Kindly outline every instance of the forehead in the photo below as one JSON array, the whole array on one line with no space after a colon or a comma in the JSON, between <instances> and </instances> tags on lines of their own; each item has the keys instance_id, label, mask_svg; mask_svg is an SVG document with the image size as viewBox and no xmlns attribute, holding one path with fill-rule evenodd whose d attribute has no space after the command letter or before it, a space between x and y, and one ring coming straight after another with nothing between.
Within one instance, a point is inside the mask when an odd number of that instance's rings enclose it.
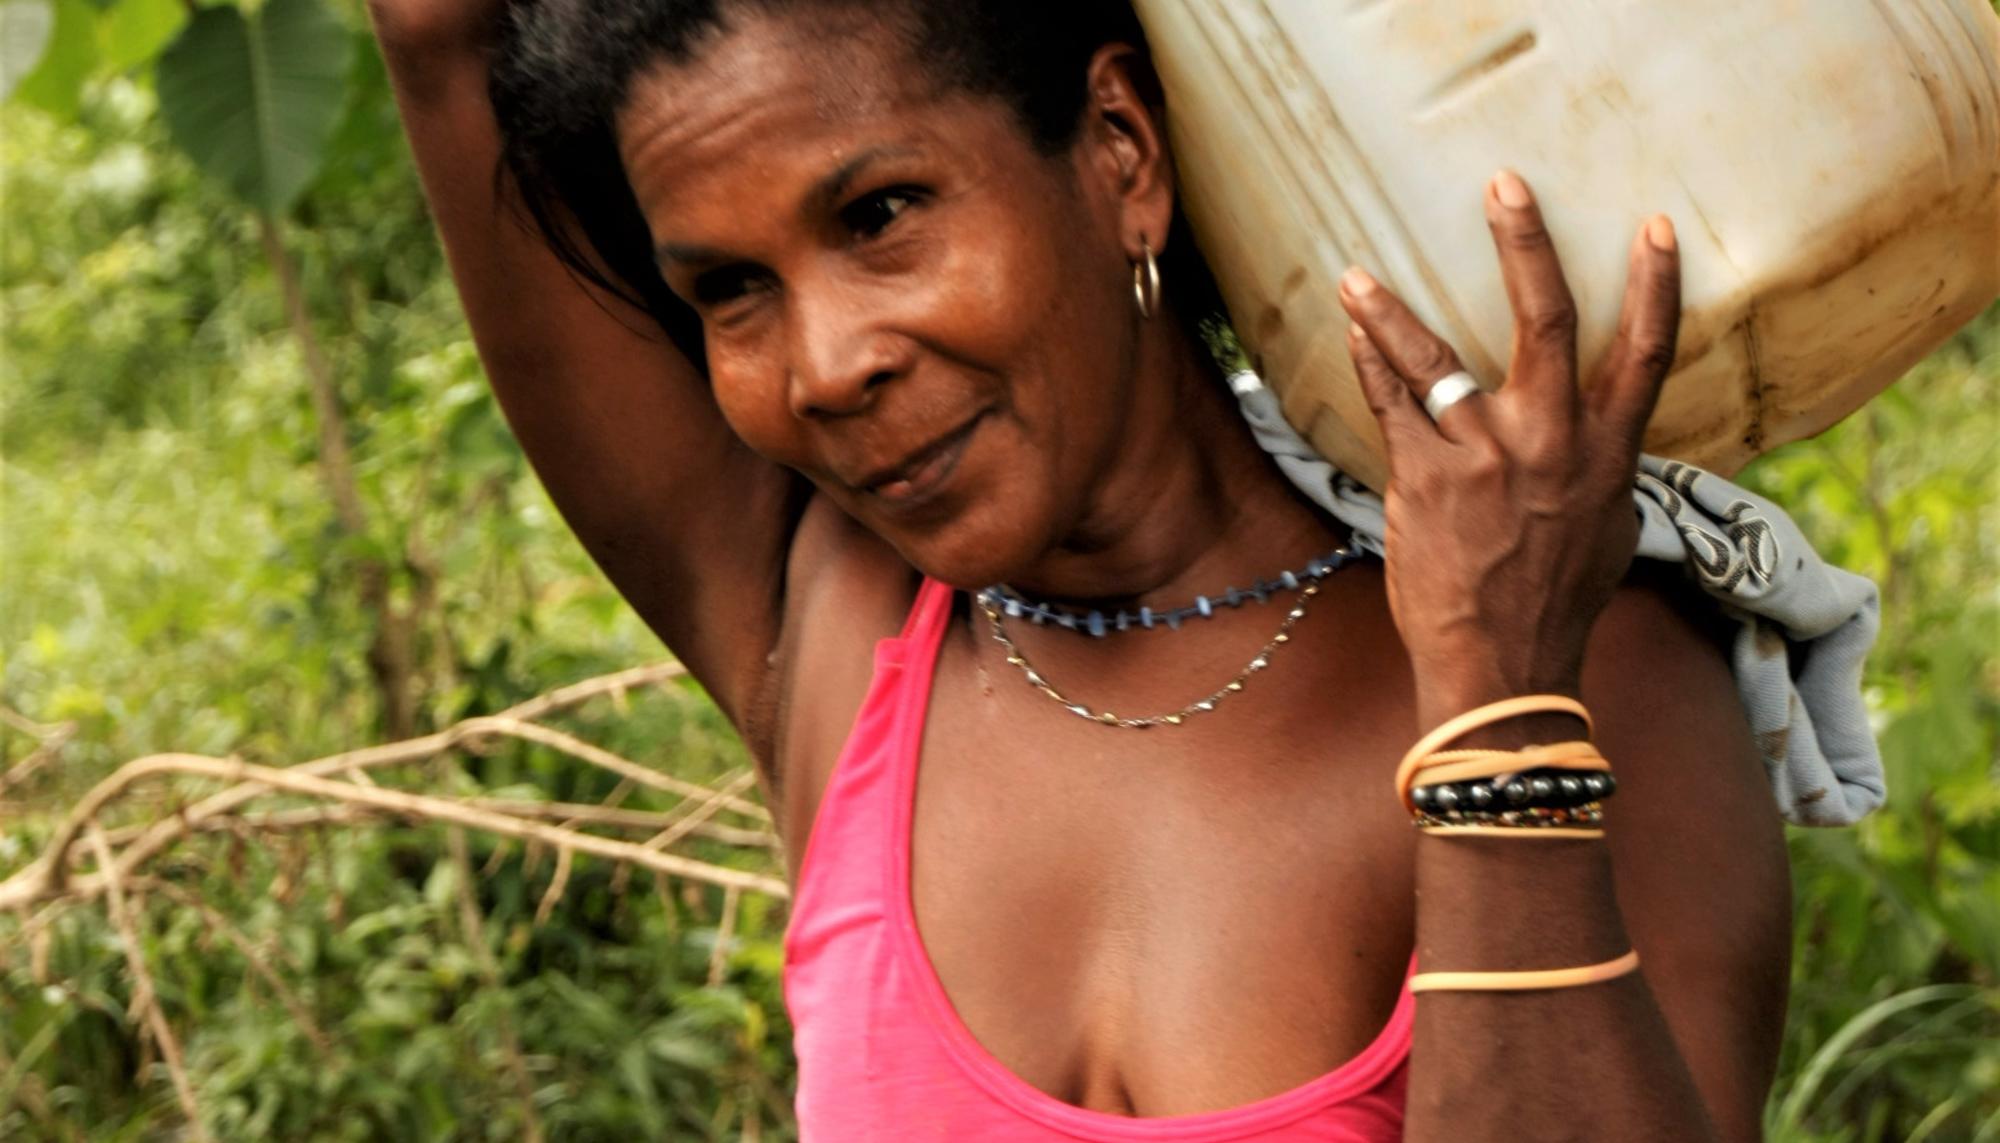
<instances>
[{"instance_id":1,"label":"forehead","mask_svg":"<svg viewBox=\"0 0 2000 1143\"><path fill-rule=\"evenodd\" d=\"M914 58L904 34L881 18L843 7L773 14L737 7L729 12L727 24L697 44L695 58L683 63L663 63L636 75L616 123L620 154L642 205L650 208L671 197L677 209L691 205L716 179L769 181L836 167L864 148L933 149L953 142L949 124L984 102L945 92Z\"/></svg>"}]
</instances>

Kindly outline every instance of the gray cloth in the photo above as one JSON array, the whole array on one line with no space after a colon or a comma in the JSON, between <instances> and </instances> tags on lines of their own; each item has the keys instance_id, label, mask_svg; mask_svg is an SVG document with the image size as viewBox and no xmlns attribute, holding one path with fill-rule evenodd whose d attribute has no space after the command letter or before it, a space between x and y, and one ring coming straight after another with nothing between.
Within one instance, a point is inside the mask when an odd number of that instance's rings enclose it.
<instances>
[{"instance_id":1,"label":"gray cloth","mask_svg":"<svg viewBox=\"0 0 2000 1143\"><path fill-rule=\"evenodd\" d=\"M1637 556L1682 564L1688 575L1738 624L1731 655L1736 683L1783 816L1797 825L1850 825L1881 804L1886 793L1883 766L1861 693L1862 664L1879 628L1879 598L1872 580L1823 562L1784 510L1717 475L1677 462L1642 454L1633 494L1642 524ZM1243 413L1259 443L1297 487L1352 530L1357 548L1382 556L1384 509L1382 498L1325 460L1285 422L1276 396L1251 372L1231 377Z\"/></svg>"}]
</instances>

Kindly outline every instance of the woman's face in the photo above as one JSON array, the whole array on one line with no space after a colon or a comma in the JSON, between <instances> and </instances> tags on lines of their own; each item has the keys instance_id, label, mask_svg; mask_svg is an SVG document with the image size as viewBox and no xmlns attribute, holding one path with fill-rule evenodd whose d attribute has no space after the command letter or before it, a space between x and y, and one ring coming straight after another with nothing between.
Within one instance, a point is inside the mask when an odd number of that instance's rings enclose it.
<instances>
[{"instance_id":1,"label":"woman's face","mask_svg":"<svg viewBox=\"0 0 2000 1143\"><path fill-rule=\"evenodd\" d=\"M759 454L797 470L926 572L962 586L980 585L1024 568L1074 529L1113 462L1132 395L1139 328L1125 238L1135 223L1119 188L1120 143L1091 128L1065 156L1042 156L1002 102L941 90L880 21L844 14L763 15L743 12L689 64L656 68L637 77L617 125L621 152L668 285L702 315L714 395L733 429ZM1149 235L1158 249L1165 217Z\"/></svg>"}]
</instances>

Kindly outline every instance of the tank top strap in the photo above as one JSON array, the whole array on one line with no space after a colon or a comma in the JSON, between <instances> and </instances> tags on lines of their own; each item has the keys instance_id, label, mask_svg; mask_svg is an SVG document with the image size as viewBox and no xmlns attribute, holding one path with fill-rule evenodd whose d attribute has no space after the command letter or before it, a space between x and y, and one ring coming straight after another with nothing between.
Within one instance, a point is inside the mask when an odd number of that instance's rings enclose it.
<instances>
[{"instance_id":1,"label":"tank top strap","mask_svg":"<svg viewBox=\"0 0 2000 1143\"><path fill-rule=\"evenodd\" d=\"M949 622L955 590L950 585L925 575L920 585L899 637L901 641L920 648L930 647L940 642L944 629Z\"/></svg>"}]
</instances>

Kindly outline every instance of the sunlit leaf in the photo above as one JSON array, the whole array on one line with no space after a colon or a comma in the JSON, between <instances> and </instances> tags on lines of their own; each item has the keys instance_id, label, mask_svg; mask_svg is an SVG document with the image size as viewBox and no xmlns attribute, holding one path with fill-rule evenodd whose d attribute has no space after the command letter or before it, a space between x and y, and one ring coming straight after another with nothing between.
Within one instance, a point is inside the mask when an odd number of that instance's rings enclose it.
<instances>
[{"instance_id":1,"label":"sunlit leaf","mask_svg":"<svg viewBox=\"0 0 2000 1143\"><path fill-rule=\"evenodd\" d=\"M4 72L0 72L0 88L9 98L64 118L73 117L79 108L83 86L95 63L95 25L93 9L82 0L10 0L0 10L0 34L6 41ZM27 42L41 39L40 51L30 55L25 46L15 47L17 20L21 38ZM24 59L34 59L32 69L18 73L14 68Z\"/></svg>"},{"instance_id":2,"label":"sunlit leaf","mask_svg":"<svg viewBox=\"0 0 2000 1143\"><path fill-rule=\"evenodd\" d=\"M188 21L188 6L178 0L117 0L99 16L97 27L99 66L109 71L124 71L154 60Z\"/></svg>"},{"instance_id":3,"label":"sunlit leaf","mask_svg":"<svg viewBox=\"0 0 2000 1143\"><path fill-rule=\"evenodd\" d=\"M54 32L55 12L50 0L4 0L0 5L0 101L9 98L20 81L33 72L40 62Z\"/></svg>"}]
</instances>

